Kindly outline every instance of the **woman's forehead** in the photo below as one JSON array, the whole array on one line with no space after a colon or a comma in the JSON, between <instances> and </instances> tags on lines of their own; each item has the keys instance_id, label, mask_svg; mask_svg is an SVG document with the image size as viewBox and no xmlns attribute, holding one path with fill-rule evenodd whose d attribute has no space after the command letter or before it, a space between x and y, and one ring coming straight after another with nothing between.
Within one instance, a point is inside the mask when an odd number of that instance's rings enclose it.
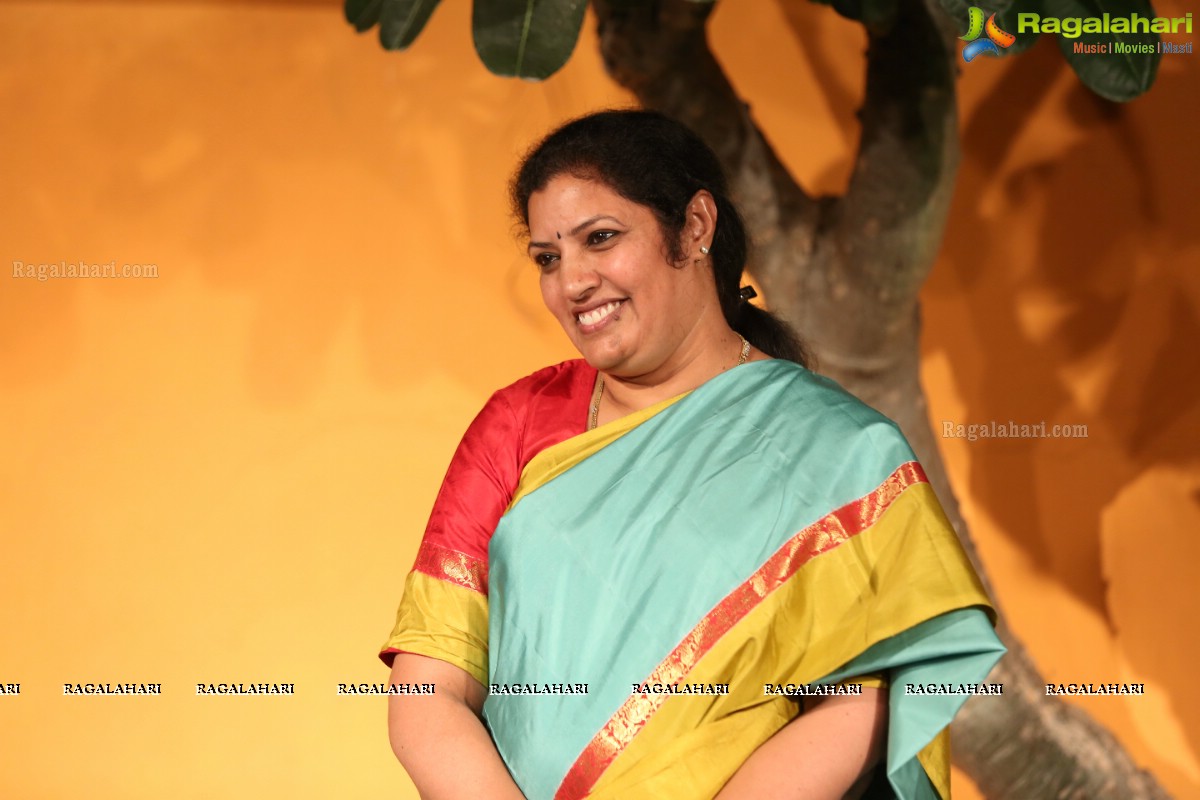
<instances>
[{"instance_id":1,"label":"woman's forehead","mask_svg":"<svg viewBox=\"0 0 1200 800\"><path fill-rule=\"evenodd\" d=\"M606 184L597 180L560 174L550 181L547 185L530 196L529 205L529 222L531 229L541 226L565 226L570 229L591 218L599 216L613 216L620 219L649 211L619 194Z\"/></svg>"}]
</instances>

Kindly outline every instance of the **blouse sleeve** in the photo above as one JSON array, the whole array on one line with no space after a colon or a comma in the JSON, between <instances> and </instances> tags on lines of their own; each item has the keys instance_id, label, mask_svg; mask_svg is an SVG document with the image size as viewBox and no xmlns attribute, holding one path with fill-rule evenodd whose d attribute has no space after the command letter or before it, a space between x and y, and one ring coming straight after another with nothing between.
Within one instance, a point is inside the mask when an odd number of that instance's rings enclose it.
<instances>
[{"instance_id":1,"label":"blouse sleeve","mask_svg":"<svg viewBox=\"0 0 1200 800\"><path fill-rule=\"evenodd\" d=\"M415 563L408 576L392 633L381 649L380 658L390 666L396 653L413 653L438 659L462 668L486 686L488 658L487 651L488 613L487 608L488 542L510 501L518 480L521 427L510 403L499 392L491 398L467 430L454 455L436 499Z\"/></svg>"}]
</instances>

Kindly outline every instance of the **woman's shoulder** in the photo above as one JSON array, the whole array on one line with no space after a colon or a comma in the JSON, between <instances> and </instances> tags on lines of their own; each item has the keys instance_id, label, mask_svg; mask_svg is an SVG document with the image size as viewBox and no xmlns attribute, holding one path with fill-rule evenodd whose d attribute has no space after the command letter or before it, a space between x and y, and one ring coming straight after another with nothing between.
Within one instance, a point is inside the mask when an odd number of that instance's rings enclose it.
<instances>
[{"instance_id":1,"label":"woman's shoulder","mask_svg":"<svg viewBox=\"0 0 1200 800\"><path fill-rule=\"evenodd\" d=\"M797 363L780 359L773 359L768 362L770 372L766 377L766 381L795 396L798 402L817 402L821 408L835 409L858 424L881 420L893 424L886 416L851 393L835 380L811 370Z\"/></svg>"},{"instance_id":2,"label":"woman's shoulder","mask_svg":"<svg viewBox=\"0 0 1200 800\"><path fill-rule=\"evenodd\" d=\"M868 442L875 448L891 452L912 453L898 425L884 414L852 394L831 378L821 375L793 362L776 359L764 371L764 382L775 396L769 400L776 422L793 435L802 435L806 438L844 444L852 440Z\"/></svg>"},{"instance_id":3,"label":"woman's shoulder","mask_svg":"<svg viewBox=\"0 0 1200 800\"><path fill-rule=\"evenodd\" d=\"M513 382L495 392L492 398L506 402L515 409L525 408L532 402L543 400L569 402L581 393L590 396L597 372L582 359L572 359L542 368Z\"/></svg>"},{"instance_id":4,"label":"woman's shoulder","mask_svg":"<svg viewBox=\"0 0 1200 800\"><path fill-rule=\"evenodd\" d=\"M597 371L581 359L574 359L543 368L495 392L489 402L489 406L503 406L513 426L517 461L521 469L540 451L581 433L585 430L588 409Z\"/></svg>"}]
</instances>

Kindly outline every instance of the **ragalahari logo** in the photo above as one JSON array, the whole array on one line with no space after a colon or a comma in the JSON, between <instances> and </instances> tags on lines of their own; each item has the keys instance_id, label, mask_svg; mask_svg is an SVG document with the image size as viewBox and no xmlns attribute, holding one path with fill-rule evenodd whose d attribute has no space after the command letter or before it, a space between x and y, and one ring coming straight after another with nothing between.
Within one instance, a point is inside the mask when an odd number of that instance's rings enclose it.
<instances>
[{"instance_id":1,"label":"ragalahari logo","mask_svg":"<svg viewBox=\"0 0 1200 800\"><path fill-rule=\"evenodd\" d=\"M994 13L984 21L984 13L980 8L972 6L969 10L969 21L968 32L959 38L968 43L963 47L962 55L965 62L970 62L977 56L985 52L998 57L1001 48L1007 48L1015 42L1016 37L1000 28L996 21ZM979 38L985 33L987 38Z\"/></svg>"}]
</instances>

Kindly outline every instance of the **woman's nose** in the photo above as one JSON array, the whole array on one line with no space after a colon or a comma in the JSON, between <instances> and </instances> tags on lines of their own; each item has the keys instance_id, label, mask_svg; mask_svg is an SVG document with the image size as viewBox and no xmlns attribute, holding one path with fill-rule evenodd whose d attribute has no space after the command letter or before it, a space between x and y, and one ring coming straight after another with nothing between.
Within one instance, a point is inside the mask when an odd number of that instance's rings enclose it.
<instances>
[{"instance_id":1,"label":"woman's nose","mask_svg":"<svg viewBox=\"0 0 1200 800\"><path fill-rule=\"evenodd\" d=\"M560 265L564 289L570 299L576 301L587 297L600 283L599 275L586 258L564 256L561 260Z\"/></svg>"}]
</instances>

